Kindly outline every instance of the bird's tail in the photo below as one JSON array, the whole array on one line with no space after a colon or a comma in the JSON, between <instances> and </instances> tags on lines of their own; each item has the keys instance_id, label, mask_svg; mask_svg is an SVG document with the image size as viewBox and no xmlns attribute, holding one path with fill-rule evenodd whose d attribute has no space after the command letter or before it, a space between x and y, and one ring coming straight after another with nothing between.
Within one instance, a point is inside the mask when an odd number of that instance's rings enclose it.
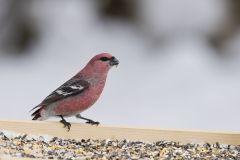
<instances>
[{"instance_id":1,"label":"bird's tail","mask_svg":"<svg viewBox=\"0 0 240 160\"><path fill-rule=\"evenodd\" d=\"M36 111L33 112L31 115L31 116L33 116L32 120L36 120L39 119L41 117L41 114L40 113L42 109L42 107L38 105L38 106L35 107L31 111L37 108L38 108ZM38 108L39 107L39 108Z\"/></svg>"}]
</instances>

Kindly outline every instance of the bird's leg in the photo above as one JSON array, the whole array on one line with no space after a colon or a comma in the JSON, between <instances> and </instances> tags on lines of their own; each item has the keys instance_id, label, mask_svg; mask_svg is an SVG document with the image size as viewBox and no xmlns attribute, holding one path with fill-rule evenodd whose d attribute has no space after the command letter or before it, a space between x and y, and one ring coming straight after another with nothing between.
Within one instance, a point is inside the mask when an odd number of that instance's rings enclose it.
<instances>
[{"instance_id":1,"label":"bird's leg","mask_svg":"<svg viewBox=\"0 0 240 160\"><path fill-rule=\"evenodd\" d=\"M100 123L96 121L94 121L90 119L83 117L79 114L77 114L76 117L77 118L81 119L86 120L87 125L88 124L95 125L99 125Z\"/></svg>"},{"instance_id":2,"label":"bird's leg","mask_svg":"<svg viewBox=\"0 0 240 160\"><path fill-rule=\"evenodd\" d=\"M64 116L60 115L58 116L63 120L59 121L64 125L64 129L66 126L68 129L68 131L70 131L71 123L67 122L63 117Z\"/></svg>"}]
</instances>

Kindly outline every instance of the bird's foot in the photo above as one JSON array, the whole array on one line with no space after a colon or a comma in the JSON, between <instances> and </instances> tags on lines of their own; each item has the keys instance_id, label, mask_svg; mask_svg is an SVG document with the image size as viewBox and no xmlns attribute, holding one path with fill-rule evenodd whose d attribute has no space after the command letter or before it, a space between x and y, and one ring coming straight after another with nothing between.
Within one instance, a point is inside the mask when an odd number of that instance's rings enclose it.
<instances>
[{"instance_id":1,"label":"bird's foot","mask_svg":"<svg viewBox=\"0 0 240 160\"><path fill-rule=\"evenodd\" d=\"M89 120L85 122L88 124L95 125L99 126L97 125L101 124L97 121Z\"/></svg>"},{"instance_id":2,"label":"bird's foot","mask_svg":"<svg viewBox=\"0 0 240 160\"><path fill-rule=\"evenodd\" d=\"M70 123L65 120L62 120L60 121L64 126L65 129L67 126L68 131L70 131L71 125L71 123Z\"/></svg>"},{"instance_id":3,"label":"bird's foot","mask_svg":"<svg viewBox=\"0 0 240 160\"><path fill-rule=\"evenodd\" d=\"M78 115L77 113L76 118L79 118L87 121L85 122L88 124L95 125L99 125L100 123L96 121L94 121L90 119L83 117L79 114Z\"/></svg>"}]
</instances>

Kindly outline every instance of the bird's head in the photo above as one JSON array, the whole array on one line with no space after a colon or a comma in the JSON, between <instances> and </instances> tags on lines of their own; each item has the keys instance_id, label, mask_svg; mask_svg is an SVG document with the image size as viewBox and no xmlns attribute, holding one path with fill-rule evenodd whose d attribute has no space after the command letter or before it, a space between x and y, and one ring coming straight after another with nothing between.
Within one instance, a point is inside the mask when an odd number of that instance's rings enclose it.
<instances>
[{"instance_id":1,"label":"bird's head","mask_svg":"<svg viewBox=\"0 0 240 160\"><path fill-rule=\"evenodd\" d=\"M115 57L108 53L103 53L99 54L93 57L90 61L91 64L94 65L99 66L103 66L109 68L113 67L111 66L116 66L120 63L119 62Z\"/></svg>"},{"instance_id":2,"label":"bird's head","mask_svg":"<svg viewBox=\"0 0 240 160\"><path fill-rule=\"evenodd\" d=\"M117 66L119 63L118 59L115 58L115 57L108 53L102 53L100 54L99 54L95 56L91 59L83 70L85 71L83 72L91 72L97 74L102 74L107 73L110 68L114 66Z\"/></svg>"}]
</instances>

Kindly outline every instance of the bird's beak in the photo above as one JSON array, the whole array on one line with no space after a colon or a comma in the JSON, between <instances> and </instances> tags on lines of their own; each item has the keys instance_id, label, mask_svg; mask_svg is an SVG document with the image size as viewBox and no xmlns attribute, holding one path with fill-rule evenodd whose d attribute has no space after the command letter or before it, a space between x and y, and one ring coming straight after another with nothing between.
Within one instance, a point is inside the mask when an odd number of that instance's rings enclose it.
<instances>
[{"instance_id":1,"label":"bird's beak","mask_svg":"<svg viewBox=\"0 0 240 160\"><path fill-rule=\"evenodd\" d=\"M119 63L119 60L114 57L112 57L109 63L111 67L112 66L116 65L116 67Z\"/></svg>"}]
</instances>

